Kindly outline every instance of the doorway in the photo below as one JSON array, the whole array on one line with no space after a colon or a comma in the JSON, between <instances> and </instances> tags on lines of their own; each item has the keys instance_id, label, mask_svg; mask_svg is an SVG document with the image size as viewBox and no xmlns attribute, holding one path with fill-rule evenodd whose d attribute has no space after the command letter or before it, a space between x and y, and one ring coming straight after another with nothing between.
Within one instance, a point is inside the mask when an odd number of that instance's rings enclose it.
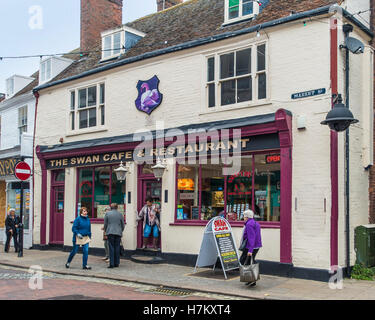
<instances>
[{"instance_id":1,"label":"doorway","mask_svg":"<svg viewBox=\"0 0 375 320\"><path fill-rule=\"evenodd\" d=\"M50 227L50 244L64 244L64 211L65 205L64 201L65 191L65 174L64 170L58 170L52 172L51 191L51 199L50 197L51 204Z\"/></svg>"},{"instance_id":2,"label":"doorway","mask_svg":"<svg viewBox=\"0 0 375 320\"><path fill-rule=\"evenodd\" d=\"M162 191L162 182L157 180L154 176L147 173L145 175L145 171L142 167L139 171L138 188L138 195L139 193L138 202L138 213L142 209L146 202L146 198L150 197L153 199L153 203L161 205L162 197L161 199ZM138 222L137 233L137 248L143 248L143 220ZM158 247L161 248L161 231L159 235ZM153 239L151 233L149 240L149 247L151 247Z\"/></svg>"}]
</instances>

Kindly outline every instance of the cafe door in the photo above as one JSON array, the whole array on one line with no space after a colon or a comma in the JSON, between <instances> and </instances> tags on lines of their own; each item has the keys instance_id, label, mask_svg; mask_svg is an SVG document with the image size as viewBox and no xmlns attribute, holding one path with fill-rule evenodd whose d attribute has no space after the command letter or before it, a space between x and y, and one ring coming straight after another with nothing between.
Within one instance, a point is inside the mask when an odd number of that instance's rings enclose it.
<instances>
[{"instance_id":1,"label":"cafe door","mask_svg":"<svg viewBox=\"0 0 375 320\"><path fill-rule=\"evenodd\" d=\"M140 189L139 190L140 194L138 206L138 213L146 203L146 199L150 196L153 200L153 203L157 203L161 205L161 199L162 183L154 178L153 179L147 178L149 179L140 179L139 184ZM143 220L138 222L137 239L137 248L143 248ZM153 239L151 233L148 244L148 247L152 247L152 243ZM161 233L159 233L159 238L158 245L160 249L161 237Z\"/></svg>"},{"instance_id":2,"label":"cafe door","mask_svg":"<svg viewBox=\"0 0 375 320\"><path fill-rule=\"evenodd\" d=\"M64 244L64 209L65 205L64 200L65 178L65 174L64 170L60 170L52 172L51 193L51 204L50 227L50 244Z\"/></svg>"}]
</instances>

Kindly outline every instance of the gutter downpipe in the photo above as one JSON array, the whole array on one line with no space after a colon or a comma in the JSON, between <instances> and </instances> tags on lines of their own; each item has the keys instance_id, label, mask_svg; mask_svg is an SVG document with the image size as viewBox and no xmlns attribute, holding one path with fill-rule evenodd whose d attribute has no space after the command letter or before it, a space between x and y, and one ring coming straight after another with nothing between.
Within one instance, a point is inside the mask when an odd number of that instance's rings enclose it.
<instances>
[{"instance_id":1,"label":"gutter downpipe","mask_svg":"<svg viewBox=\"0 0 375 320\"><path fill-rule=\"evenodd\" d=\"M33 162L32 169L33 191L32 201L33 205L33 231L34 233L35 217L35 201L34 203L35 197L35 158L34 154L35 150L35 142L36 130L37 112L39 100L39 93L38 91L34 91L33 93L35 97L36 101L35 102L35 109L34 122L33 141L33 153L32 164ZM32 239L34 240L34 238L32 235Z\"/></svg>"}]
</instances>

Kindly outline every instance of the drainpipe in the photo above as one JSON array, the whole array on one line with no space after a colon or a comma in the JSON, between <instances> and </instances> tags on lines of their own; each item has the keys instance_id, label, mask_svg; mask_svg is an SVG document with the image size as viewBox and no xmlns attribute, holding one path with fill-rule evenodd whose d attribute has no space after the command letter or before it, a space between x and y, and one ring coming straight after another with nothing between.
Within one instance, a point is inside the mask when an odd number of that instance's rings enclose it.
<instances>
[{"instance_id":1,"label":"drainpipe","mask_svg":"<svg viewBox=\"0 0 375 320\"><path fill-rule=\"evenodd\" d=\"M36 129L37 113L39 98L39 94L36 90L34 93L34 95L36 100L35 105L34 123L33 140L33 145L32 172L33 189L32 196L33 212L33 216L32 223L33 221L32 229L33 231L31 232L34 233L35 217L35 201L34 203L35 197L35 159L34 155L35 147L35 139ZM33 233L32 235L32 246L34 241L34 240Z\"/></svg>"},{"instance_id":2,"label":"drainpipe","mask_svg":"<svg viewBox=\"0 0 375 320\"><path fill-rule=\"evenodd\" d=\"M350 269L350 207L349 209L350 201L350 196L349 189L350 181L349 168L350 164L349 157L349 127L346 131L345 140L345 156L346 182L345 186L346 218L346 264L346 273L349 278L351 274ZM350 83L349 73L350 69L349 58L349 48L345 47L346 56L345 61L345 74L346 106L349 110L350 104L349 106L350 91L349 87ZM345 34L345 43L350 34L353 30L353 26L349 24L345 24L343 27L343 31Z\"/></svg>"}]
</instances>

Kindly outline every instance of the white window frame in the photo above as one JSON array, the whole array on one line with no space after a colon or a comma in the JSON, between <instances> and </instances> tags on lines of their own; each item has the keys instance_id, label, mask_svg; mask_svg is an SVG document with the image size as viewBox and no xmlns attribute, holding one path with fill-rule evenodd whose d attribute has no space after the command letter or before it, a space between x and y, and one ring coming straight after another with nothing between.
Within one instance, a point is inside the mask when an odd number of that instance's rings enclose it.
<instances>
[{"instance_id":1,"label":"white window frame","mask_svg":"<svg viewBox=\"0 0 375 320\"><path fill-rule=\"evenodd\" d=\"M229 24L244 20L245 19L249 19L259 14L259 5L257 1L253 1L251 2L255 2L253 9L254 7L253 14L243 15L243 0L239 0L239 14L237 18L235 18L229 19L229 1L231 0L225 0L225 7L224 20L224 24Z\"/></svg>"},{"instance_id":2,"label":"white window frame","mask_svg":"<svg viewBox=\"0 0 375 320\"><path fill-rule=\"evenodd\" d=\"M115 58L125 53L125 42L126 32L127 32L143 37L147 34L144 33L129 27L123 26L123 27L107 31L101 33L102 41L102 58L101 60L103 61ZM120 48L114 48L114 35L119 33L121 34L120 41ZM107 37L111 37L111 43L110 50L107 51L105 48L105 40ZM114 49L119 49L121 50L117 53L113 53ZM109 52L108 56L105 55Z\"/></svg>"},{"instance_id":3,"label":"white window frame","mask_svg":"<svg viewBox=\"0 0 375 320\"><path fill-rule=\"evenodd\" d=\"M6 79L6 83L7 89L6 87L7 92L7 96L8 98L14 95L14 83L15 85L14 77L13 77Z\"/></svg>"},{"instance_id":4,"label":"white window frame","mask_svg":"<svg viewBox=\"0 0 375 320\"><path fill-rule=\"evenodd\" d=\"M40 65L40 82L43 83L49 81L52 77L52 58L48 58L48 59L42 61ZM47 72L48 70L47 66L49 63L49 73Z\"/></svg>"},{"instance_id":5,"label":"white window frame","mask_svg":"<svg viewBox=\"0 0 375 320\"><path fill-rule=\"evenodd\" d=\"M262 104L268 104L270 100L269 61L269 56L268 52L269 48L267 40L260 40L262 41L255 42L249 45L238 46L229 48L228 49L205 55L204 60L205 67L203 68L204 72L204 83L205 111L210 111L208 112L241 108L243 107L254 106ZM220 79L220 56L248 49L251 49L251 73L247 75L235 76L229 78ZM238 79L251 75L252 81L252 100L240 102L236 102L232 104L225 105L221 105L221 83L226 81ZM265 70L258 71L257 56L257 47L265 44ZM266 97L262 99L258 99L258 82L259 75L265 73L266 75ZM215 77L214 81L208 81L208 60L211 58L215 58L214 65L215 71L214 73ZM209 108L209 84L215 83L215 106ZM234 61L234 75L236 72L236 58Z\"/></svg>"},{"instance_id":6,"label":"white window frame","mask_svg":"<svg viewBox=\"0 0 375 320\"><path fill-rule=\"evenodd\" d=\"M84 86L68 89L68 111L69 109L68 118L68 134L77 134L100 130L105 129L106 117L106 86L104 80L96 83L88 84ZM86 94L86 108L79 108L79 90L87 90L95 86L96 88L96 104L92 106L88 106L88 94ZM96 108L96 125L90 127L88 122L88 126L84 128L79 128L79 113L82 111L87 111ZM104 87L104 103L101 102L101 88L102 84ZM71 99L73 91L75 96L74 102L74 106L72 106ZM102 124L102 112L104 116L104 124ZM71 127L74 123L74 128ZM89 116L87 120L89 123Z\"/></svg>"},{"instance_id":7,"label":"white window frame","mask_svg":"<svg viewBox=\"0 0 375 320\"><path fill-rule=\"evenodd\" d=\"M26 105L19 108L18 109L18 124L19 138L19 142L21 145L22 135L23 133L27 133L28 127L28 106Z\"/></svg>"}]
</instances>

